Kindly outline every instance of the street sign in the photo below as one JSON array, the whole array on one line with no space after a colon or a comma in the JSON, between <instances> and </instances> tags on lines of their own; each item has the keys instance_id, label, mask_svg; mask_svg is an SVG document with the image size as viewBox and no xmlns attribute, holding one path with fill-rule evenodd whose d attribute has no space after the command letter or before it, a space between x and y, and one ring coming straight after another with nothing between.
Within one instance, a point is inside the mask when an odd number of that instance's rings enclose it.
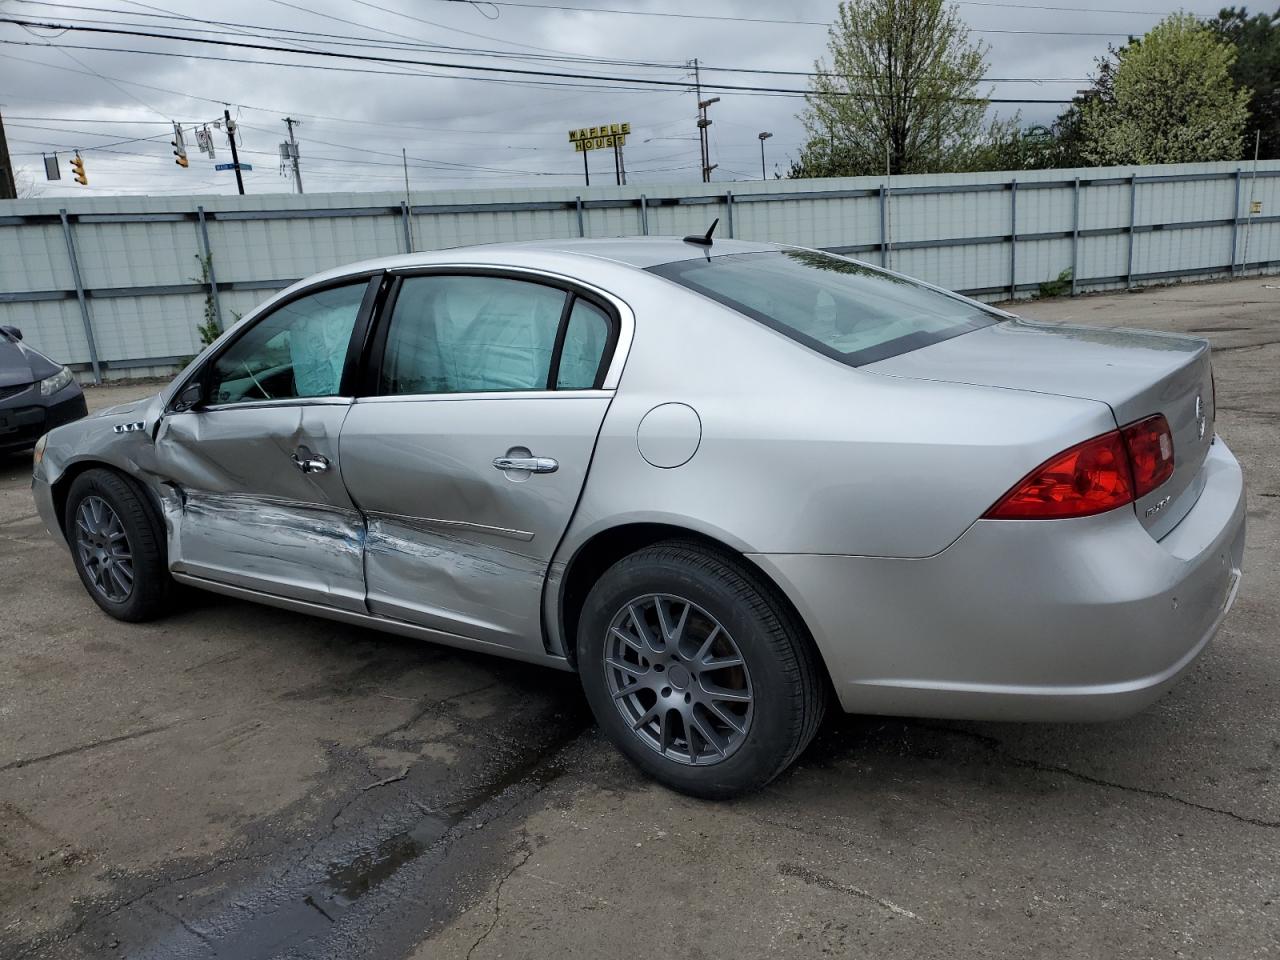
<instances>
[{"instance_id":1,"label":"street sign","mask_svg":"<svg viewBox=\"0 0 1280 960\"><path fill-rule=\"evenodd\" d=\"M1053 136L1052 132L1048 127L1041 125L1034 125L1026 129L1023 135L1024 139L1030 144L1038 146L1047 145L1053 141Z\"/></svg>"},{"instance_id":2,"label":"street sign","mask_svg":"<svg viewBox=\"0 0 1280 960\"><path fill-rule=\"evenodd\" d=\"M231 163L225 163L221 164L215 164L215 171L223 171L234 170L237 168L237 164ZM252 165L248 163L242 162L238 164L239 169L243 171L248 171L253 169Z\"/></svg>"}]
</instances>

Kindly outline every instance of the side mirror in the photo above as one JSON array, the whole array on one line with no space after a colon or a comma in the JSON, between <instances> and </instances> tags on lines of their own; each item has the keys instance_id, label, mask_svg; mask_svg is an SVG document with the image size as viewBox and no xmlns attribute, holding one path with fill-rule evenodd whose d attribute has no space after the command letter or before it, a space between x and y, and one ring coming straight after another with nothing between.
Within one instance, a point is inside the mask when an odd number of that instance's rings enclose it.
<instances>
[{"instance_id":1,"label":"side mirror","mask_svg":"<svg viewBox=\"0 0 1280 960\"><path fill-rule=\"evenodd\" d=\"M21 330L15 326L6 325L0 326L0 330L15 340L19 341L23 339L23 334Z\"/></svg>"},{"instance_id":2,"label":"side mirror","mask_svg":"<svg viewBox=\"0 0 1280 960\"><path fill-rule=\"evenodd\" d=\"M203 393L203 384L198 380L187 384L171 403L171 411L176 412L184 412L189 411L196 407L202 399Z\"/></svg>"}]
</instances>

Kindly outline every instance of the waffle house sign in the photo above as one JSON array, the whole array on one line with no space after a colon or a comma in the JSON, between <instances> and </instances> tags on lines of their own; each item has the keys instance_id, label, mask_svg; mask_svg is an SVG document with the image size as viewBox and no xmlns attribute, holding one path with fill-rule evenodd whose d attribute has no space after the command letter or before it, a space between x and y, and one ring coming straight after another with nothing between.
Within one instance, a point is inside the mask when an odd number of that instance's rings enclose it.
<instances>
[{"instance_id":1,"label":"waffle house sign","mask_svg":"<svg viewBox=\"0 0 1280 960\"><path fill-rule=\"evenodd\" d=\"M627 136L630 132L630 122L624 122L585 128L573 129L569 131L569 139L574 145L575 151L580 152L625 146Z\"/></svg>"}]
</instances>

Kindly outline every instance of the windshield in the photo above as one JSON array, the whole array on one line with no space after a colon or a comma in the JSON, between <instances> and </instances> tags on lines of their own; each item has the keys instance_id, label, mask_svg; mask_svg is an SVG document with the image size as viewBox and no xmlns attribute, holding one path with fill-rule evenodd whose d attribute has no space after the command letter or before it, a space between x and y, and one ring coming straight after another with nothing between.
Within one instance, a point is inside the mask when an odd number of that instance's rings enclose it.
<instances>
[{"instance_id":1,"label":"windshield","mask_svg":"<svg viewBox=\"0 0 1280 960\"><path fill-rule=\"evenodd\" d=\"M759 321L824 354L852 365L874 362L1002 321L1003 317L976 304L898 276L822 252L801 250L785 250L756 253L734 254L669 263L649 268L653 272Z\"/></svg>"}]
</instances>

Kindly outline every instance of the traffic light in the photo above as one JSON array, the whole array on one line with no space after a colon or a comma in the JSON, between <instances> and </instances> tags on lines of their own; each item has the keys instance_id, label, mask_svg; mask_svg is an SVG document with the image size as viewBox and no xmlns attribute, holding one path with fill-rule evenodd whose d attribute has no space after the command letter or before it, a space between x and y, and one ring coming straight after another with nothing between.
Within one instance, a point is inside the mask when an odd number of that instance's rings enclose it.
<instances>
[{"instance_id":1,"label":"traffic light","mask_svg":"<svg viewBox=\"0 0 1280 960\"><path fill-rule=\"evenodd\" d=\"M73 170L73 179L82 186L87 186L88 182L83 160L77 151L75 156L71 161L71 166Z\"/></svg>"},{"instance_id":2,"label":"traffic light","mask_svg":"<svg viewBox=\"0 0 1280 960\"><path fill-rule=\"evenodd\" d=\"M175 159L175 163L184 169L189 167L189 163L186 151L184 138L181 126L174 122L174 138L171 142Z\"/></svg>"}]
</instances>

